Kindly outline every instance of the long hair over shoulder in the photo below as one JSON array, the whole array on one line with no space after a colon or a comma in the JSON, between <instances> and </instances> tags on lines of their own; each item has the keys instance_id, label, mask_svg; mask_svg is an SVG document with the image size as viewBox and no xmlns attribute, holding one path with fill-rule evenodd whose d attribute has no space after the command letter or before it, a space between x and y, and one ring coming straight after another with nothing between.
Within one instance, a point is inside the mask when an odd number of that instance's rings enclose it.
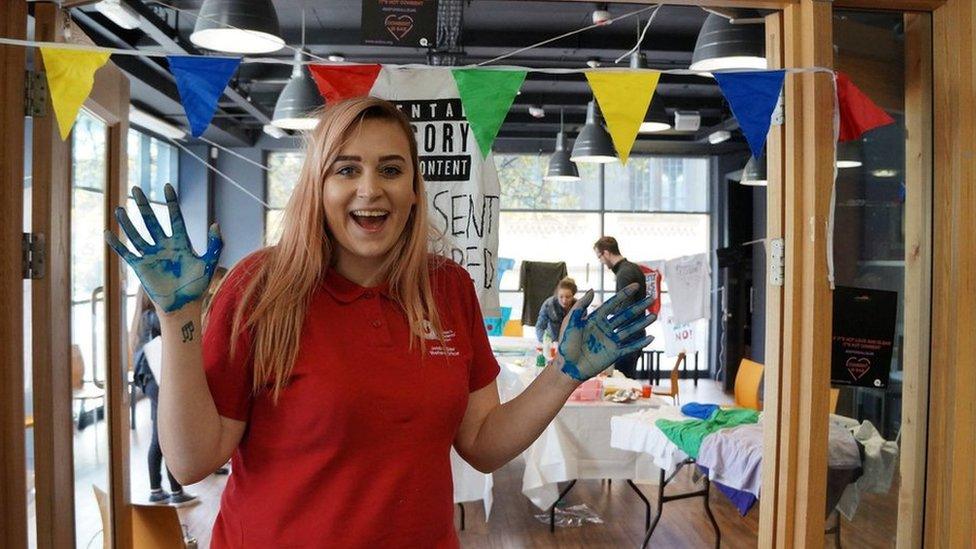
<instances>
[{"instance_id":1,"label":"long hair over shoulder","mask_svg":"<svg viewBox=\"0 0 976 549\"><path fill-rule=\"evenodd\" d=\"M387 120L395 123L408 139L414 172L413 185L416 201L402 233L390 251L381 268L392 297L404 311L412 334L411 348L415 342L424 347L425 321L429 321L435 334L441 334L440 321L432 294L428 252L432 243L441 237L430 225L424 183L421 176L416 142L408 118L390 102L370 97L342 101L329 106L320 113L317 126L306 139L305 158L296 186L284 210L281 238L278 244L259 251L263 256L252 275L243 287L242 298L234 314L232 328L233 342L244 329L252 333L253 389L256 394L267 386L275 402L287 383L299 352L300 336L311 297L335 259L335 242L327 227L323 197L326 178L336 158L349 140L354 138L363 120Z\"/></svg>"}]
</instances>

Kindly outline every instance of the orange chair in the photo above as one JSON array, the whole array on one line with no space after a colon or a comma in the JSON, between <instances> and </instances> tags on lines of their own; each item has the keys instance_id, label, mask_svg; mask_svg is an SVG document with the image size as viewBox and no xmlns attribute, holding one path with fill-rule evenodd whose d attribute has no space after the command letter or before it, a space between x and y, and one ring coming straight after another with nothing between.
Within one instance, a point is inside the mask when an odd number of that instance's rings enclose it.
<instances>
[{"instance_id":1,"label":"orange chair","mask_svg":"<svg viewBox=\"0 0 976 549\"><path fill-rule=\"evenodd\" d=\"M829 399L830 413L836 413L836 410L840 394L840 388L830 388Z\"/></svg>"},{"instance_id":2,"label":"orange chair","mask_svg":"<svg viewBox=\"0 0 976 549\"><path fill-rule=\"evenodd\" d=\"M503 328L503 336L523 337L523 327L520 319L514 319L506 322Z\"/></svg>"},{"instance_id":3,"label":"orange chair","mask_svg":"<svg viewBox=\"0 0 976 549\"><path fill-rule=\"evenodd\" d=\"M679 386L678 382L680 374L680 368L683 363L687 369L686 354L682 352L678 354L678 355L674 366L670 375L670 390L652 390L652 394L672 398L674 405L678 405L680 403L679 398Z\"/></svg>"},{"instance_id":4,"label":"orange chair","mask_svg":"<svg viewBox=\"0 0 976 549\"><path fill-rule=\"evenodd\" d=\"M735 379L734 390L735 407L748 408L756 410L761 410L759 388L763 375L763 365L748 359L742 359Z\"/></svg>"}]
</instances>

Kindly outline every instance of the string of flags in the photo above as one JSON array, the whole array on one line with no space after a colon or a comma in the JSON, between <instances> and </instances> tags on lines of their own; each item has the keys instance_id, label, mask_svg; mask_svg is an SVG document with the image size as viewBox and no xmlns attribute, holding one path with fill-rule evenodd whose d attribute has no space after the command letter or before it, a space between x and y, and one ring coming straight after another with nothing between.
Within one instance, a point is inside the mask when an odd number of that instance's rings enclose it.
<instances>
[{"instance_id":1,"label":"string of flags","mask_svg":"<svg viewBox=\"0 0 976 549\"><path fill-rule=\"evenodd\" d=\"M329 103L368 94L383 71L414 70L451 71L469 124L483 156L487 156L503 122L530 69L515 67L474 68L466 67L427 67L369 64L307 64L322 97ZM581 69L558 72L583 72L603 115L615 148L622 162L626 163L662 73L697 74L692 71L658 71L650 69ZM826 72L820 68L717 72L712 73L747 141L753 156L761 157L771 121L787 72ZM66 139L82 105L91 91L96 73L107 61L113 50L94 47L85 48L38 45L43 59L53 106L62 139ZM243 60L239 57L166 55L193 137L202 136L216 112L218 100ZM895 122L856 86L846 74L834 72L840 123L839 142L857 139L866 131ZM15 42L0 38L0 44Z\"/></svg>"}]
</instances>

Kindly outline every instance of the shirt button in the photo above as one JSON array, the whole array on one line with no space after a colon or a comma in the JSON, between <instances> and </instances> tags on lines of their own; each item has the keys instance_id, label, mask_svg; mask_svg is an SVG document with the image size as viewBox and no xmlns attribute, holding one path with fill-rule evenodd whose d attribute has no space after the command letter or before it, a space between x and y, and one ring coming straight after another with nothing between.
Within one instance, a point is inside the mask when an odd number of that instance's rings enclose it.
<instances>
[{"instance_id":1,"label":"shirt button","mask_svg":"<svg viewBox=\"0 0 976 549\"><path fill-rule=\"evenodd\" d=\"M374 293L371 291L368 290L363 293L363 297L367 298L365 299L370 299L374 297Z\"/></svg>"},{"instance_id":2,"label":"shirt button","mask_svg":"<svg viewBox=\"0 0 976 549\"><path fill-rule=\"evenodd\" d=\"M378 320L373 320L370 325L374 328L379 328L382 326L382 322Z\"/></svg>"}]
</instances>

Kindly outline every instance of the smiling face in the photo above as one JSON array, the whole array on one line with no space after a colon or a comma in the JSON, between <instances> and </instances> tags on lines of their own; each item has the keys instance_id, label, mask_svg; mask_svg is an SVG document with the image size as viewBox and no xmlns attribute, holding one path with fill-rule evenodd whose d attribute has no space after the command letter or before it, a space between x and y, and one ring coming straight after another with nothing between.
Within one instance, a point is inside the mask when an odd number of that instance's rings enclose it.
<instances>
[{"instance_id":1,"label":"smiling face","mask_svg":"<svg viewBox=\"0 0 976 549\"><path fill-rule=\"evenodd\" d=\"M323 196L327 225L335 243L336 266L340 273L353 279L361 278L358 274L377 269L403 234L416 201L414 186L414 165L411 159L408 137L396 122L382 119L366 119L360 124L351 128L348 141L326 173L323 190Z\"/></svg>"}]
</instances>

